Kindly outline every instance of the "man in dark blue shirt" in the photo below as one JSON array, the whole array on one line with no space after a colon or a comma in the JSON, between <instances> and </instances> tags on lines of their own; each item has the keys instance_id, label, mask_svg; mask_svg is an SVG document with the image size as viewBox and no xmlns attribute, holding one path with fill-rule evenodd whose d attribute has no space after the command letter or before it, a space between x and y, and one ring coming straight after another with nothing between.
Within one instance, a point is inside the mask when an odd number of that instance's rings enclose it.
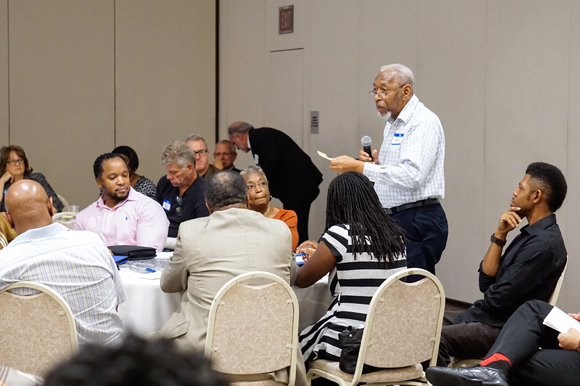
<instances>
[{"instance_id":1,"label":"man in dark blue shirt","mask_svg":"<svg viewBox=\"0 0 580 386\"><path fill-rule=\"evenodd\" d=\"M479 287L484 296L463 312L446 312L441 337L438 362L438 366L446 366L450 360L450 356L457 358L482 358L492 346L508 318L526 301L534 299L548 301L566 264L567 254L561 233L554 213L563 203L567 190L567 186L564 176L556 166L538 162L529 165L525 175L514 192L510 209L501 215L498 227L491 237L491 244L479 268ZM508 233L519 226L525 216L529 223L522 228L519 234L502 254Z\"/></svg>"}]
</instances>

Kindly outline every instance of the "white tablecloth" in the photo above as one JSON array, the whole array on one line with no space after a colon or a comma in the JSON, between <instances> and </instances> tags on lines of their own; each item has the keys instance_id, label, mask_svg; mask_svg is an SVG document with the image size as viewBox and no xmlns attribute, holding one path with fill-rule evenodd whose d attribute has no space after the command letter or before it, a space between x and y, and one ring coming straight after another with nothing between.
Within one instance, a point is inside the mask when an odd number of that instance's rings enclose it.
<instances>
[{"instance_id":1,"label":"white tablecloth","mask_svg":"<svg viewBox=\"0 0 580 386\"><path fill-rule=\"evenodd\" d=\"M127 301L119 306L119 312L126 331L132 331L138 334L147 334L159 330L178 307L181 301L182 293L176 293L168 294L161 291L159 281L160 272L152 273L140 273L131 271L126 265L122 265L120 272ZM293 287L299 302L299 331L318 320L325 314L332 299L328 287L328 274L311 287L302 289Z\"/></svg>"},{"instance_id":2,"label":"white tablecloth","mask_svg":"<svg viewBox=\"0 0 580 386\"><path fill-rule=\"evenodd\" d=\"M119 313L123 322L126 331L132 331L138 334L147 334L159 330L178 307L181 301L181 293L174 293L168 294L161 291L159 279L146 279L143 277L152 277L156 274L149 274L147 275L134 272L125 267L121 266L120 275L123 282L123 286L126 297L126 301L119 306Z\"/></svg>"}]
</instances>

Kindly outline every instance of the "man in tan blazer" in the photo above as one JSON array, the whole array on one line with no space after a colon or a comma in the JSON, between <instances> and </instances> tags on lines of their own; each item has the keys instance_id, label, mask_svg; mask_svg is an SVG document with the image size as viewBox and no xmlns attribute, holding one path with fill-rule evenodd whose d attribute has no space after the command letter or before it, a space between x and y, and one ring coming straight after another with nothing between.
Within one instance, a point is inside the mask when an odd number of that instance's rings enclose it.
<instances>
[{"instance_id":1,"label":"man in tan blazer","mask_svg":"<svg viewBox=\"0 0 580 386\"><path fill-rule=\"evenodd\" d=\"M186 221L180 225L174 254L161 276L161 289L167 293L184 292L181 305L159 332L163 336L174 339L181 348L188 349L194 348L204 349L208 317L211 304L216 294L223 285L235 276L252 271L265 271L278 275L290 284L291 272L296 265L293 260L291 235L289 229L284 222L264 217L261 213L248 210L246 204L246 195L247 189L244 179L237 173L229 171L214 175L207 182L206 201L211 216Z\"/></svg>"}]
</instances>

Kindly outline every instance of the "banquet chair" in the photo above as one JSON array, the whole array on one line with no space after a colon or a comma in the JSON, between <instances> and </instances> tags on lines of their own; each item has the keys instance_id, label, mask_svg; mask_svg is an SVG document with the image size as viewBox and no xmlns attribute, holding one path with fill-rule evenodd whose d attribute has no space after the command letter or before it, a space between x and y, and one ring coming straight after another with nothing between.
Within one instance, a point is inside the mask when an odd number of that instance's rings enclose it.
<instances>
[{"instance_id":1,"label":"banquet chair","mask_svg":"<svg viewBox=\"0 0 580 386\"><path fill-rule=\"evenodd\" d=\"M558 280L555 288L548 301L549 304L555 307L559 296L564 279L568 263L567 262ZM458 368L464 368L474 366L479 364L484 358L474 359L465 359L453 358L452 362L450 363L449 367Z\"/></svg>"},{"instance_id":2,"label":"banquet chair","mask_svg":"<svg viewBox=\"0 0 580 386\"><path fill-rule=\"evenodd\" d=\"M57 193L57 196L59 200L60 200L63 205L62 213L63 212L67 212L70 210L70 206L67 200L61 195Z\"/></svg>"},{"instance_id":3,"label":"banquet chair","mask_svg":"<svg viewBox=\"0 0 580 386\"><path fill-rule=\"evenodd\" d=\"M429 360L429 366L435 366L437 359L445 301L444 290L439 280L428 271L413 268L404 270L388 278L379 288L371 300L367 316L356 367L354 374L343 372L339 367L339 362L319 359L309 362L310 368L307 375L309 385L313 379L323 377L342 386L351 386L363 382L369 385L428 385L421 363ZM419 281L410 284L400 280L408 275L418 275L425 276ZM381 368L374 372L362 374L364 364Z\"/></svg>"},{"instance_id":4,"label":"banquet chair","mask_svg":"<svg viewBox=\"0 0 580 386\"><path fill-rule=\"evenodd\" d=\"M52 223L57 222L72 230L74 227L74 223L76 219L76 217L78 213L72 212L61 212L54 214L52 218L54 222Z\"/></svg>"},{"instance_id":5,"label":"banquet chair","mask_svg":"<svg viewBox=\"0 0 580 386\"><path fill-rule=\"evenodd\" d=\"M210 308L205 353L212 361L215 370L234 377L239 376L252 380L240 382L233 381L231 385L281 385L273 379L264 379L264 374L279 371L288 373L288 386L293 386L295 382L298 350L298 301L291 287L281 278L273 274L265 272L249 272L236 277L227 282L217 294Z\"/></svg>"},{"instance_id":6,"label":"banquet chair","mask_svg":"<svg viewBox=\"0 0 580 386\"><path fill-rule=\"evenodd\" d=\"M12 367L21 371L44 377L57 363L71 355L77 350L77 337L74 318L71 309L63 298L51 288L39 283L24 281L12 284L0 291L0 363L5 366ZM30 289L38 291L30 295L21 295L10 292L15 290L19 293L29 293Z\"/></svg>"}]
</instances>

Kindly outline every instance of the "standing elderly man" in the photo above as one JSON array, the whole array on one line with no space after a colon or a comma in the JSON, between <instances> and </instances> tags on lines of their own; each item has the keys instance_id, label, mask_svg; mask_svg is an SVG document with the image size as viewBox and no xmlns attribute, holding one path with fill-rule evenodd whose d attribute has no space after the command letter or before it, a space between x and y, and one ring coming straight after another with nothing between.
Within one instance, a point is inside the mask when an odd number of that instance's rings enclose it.
<instances>
[{"instance_id":1,"label":"standing elderly man","mask_svg":"<svg viewBox=\"0 0 580 386\"><path fill-rule=\"evenodd\" d=\"M322 175L310 158L288 135L276 129L264 127L256 129L247 122L236 122L229 126L228 132L230 141L235 144L237 148L245 152L252 151L255 163L261 166L267 177L271 194L282 202L285 209L293 210L296 214L298 219L297 229L300 243L308 239L308 223L310 207L320 192L318 187L322 181Z\"/></svg>"},{"instance_id":2,"label":"standing elderly man","mask_svg":"<svg viewBox=\"0 0 580 386\"><path fill-rule=\"evenodd\" d=\"M95 232L108 246L129 245L153 247L158 251L163 251L167 236L166 232L169 223L161 206L150 198L138 192L131 187L128 166L125 161L118 153L106 153L101 155L94 161L93 170L96 182L103 193L98 200L79 213L74 224L74 230L85 230Z\"/></svg>"},{"instance_id":3,"label":"standing elderly man","mask_svg":"<svg viewBox=\"0 0 580 386\"><path fill-rule=\"evenodd\" d=\"M0 251L0 289L20 281L34 281L48 286L60 294L71 308L74 316L79 345L90 343L109 345L118 345L122 343L123 324L115 308L126 300L116 265L103 241L95 233L83 231L72 231L57 223L52 222L53 209L51 200L39 183L29 180L19 180L9 188L5 198L8 220L18 235L9 245ZM17 294L30 295L30 290L14 290Z\"/></svg>"},{"instance_id":4,"label":"standing elderly man","mask_svg":"<svg viewBox=\"0 0 580 386\"><path fill-rule=\"evenodd\" d=\"M228 140L223 140L219 141L216 145L214 155L214 164L218 167L225 171L227 170L231 170L239 173L241 170L236 168L234 165L237 155L236 148L234 144Z\"/></svg>"},{"instance_id":5,"label":"standing elderly man","mask_svg":"<svg viewBox=\"0 0 580 386\"><path fill-rule=\"evenodd\" d=\"M205 181L197 175L196 168L196 155L192 149L184 142L180 141L173 141L165 147L161 155L161 163L164 167L167 173L165 176L161 177L157 185L156 201L161 205L165 212L169 221L168 237L174 238L177 237L179 225L184 221L196 218L208 216L209 212L205 204L204 196L205 192Z\"/></svg>"},{"instance_id":6,"label":"standing elderly man","mask_svg":"<svg viewBox=\"0 0 580 386\"><path fill-rule=\"evenodd\" d=\"M196 170L197 174L201 176L205 181L214 174L219 172L221 170L209 162L209 151L205 139L198 135L192 134L187 137L185 141L190 148L195 152L196 160Z\"/></svg>"},{"instance_id":7,"label":"standing elderly man","mask_svg":"<svg viewBox=\"0 0 580 386\"><path fill-rule=\"evenodd\" d=\"M445 142L443 130L438 117L421 103L413 91L414 83L414 75L408 67L400 64L392 64L383 67L375 79L372 92L378 112L387 122L383 134L383 141L379 154L375 149L371 155L361 150L359 154L359 161L345 155L333 159L329 167L336 172L356 171L362 173L375 183L375 188L383 206L396 222L406 231L408 267L423 268L435 274L435 265L439 260L446 245L448 234L448 225L445 213L439 201L444 195L444 168Z\"/></svg>"}]
</instances>

